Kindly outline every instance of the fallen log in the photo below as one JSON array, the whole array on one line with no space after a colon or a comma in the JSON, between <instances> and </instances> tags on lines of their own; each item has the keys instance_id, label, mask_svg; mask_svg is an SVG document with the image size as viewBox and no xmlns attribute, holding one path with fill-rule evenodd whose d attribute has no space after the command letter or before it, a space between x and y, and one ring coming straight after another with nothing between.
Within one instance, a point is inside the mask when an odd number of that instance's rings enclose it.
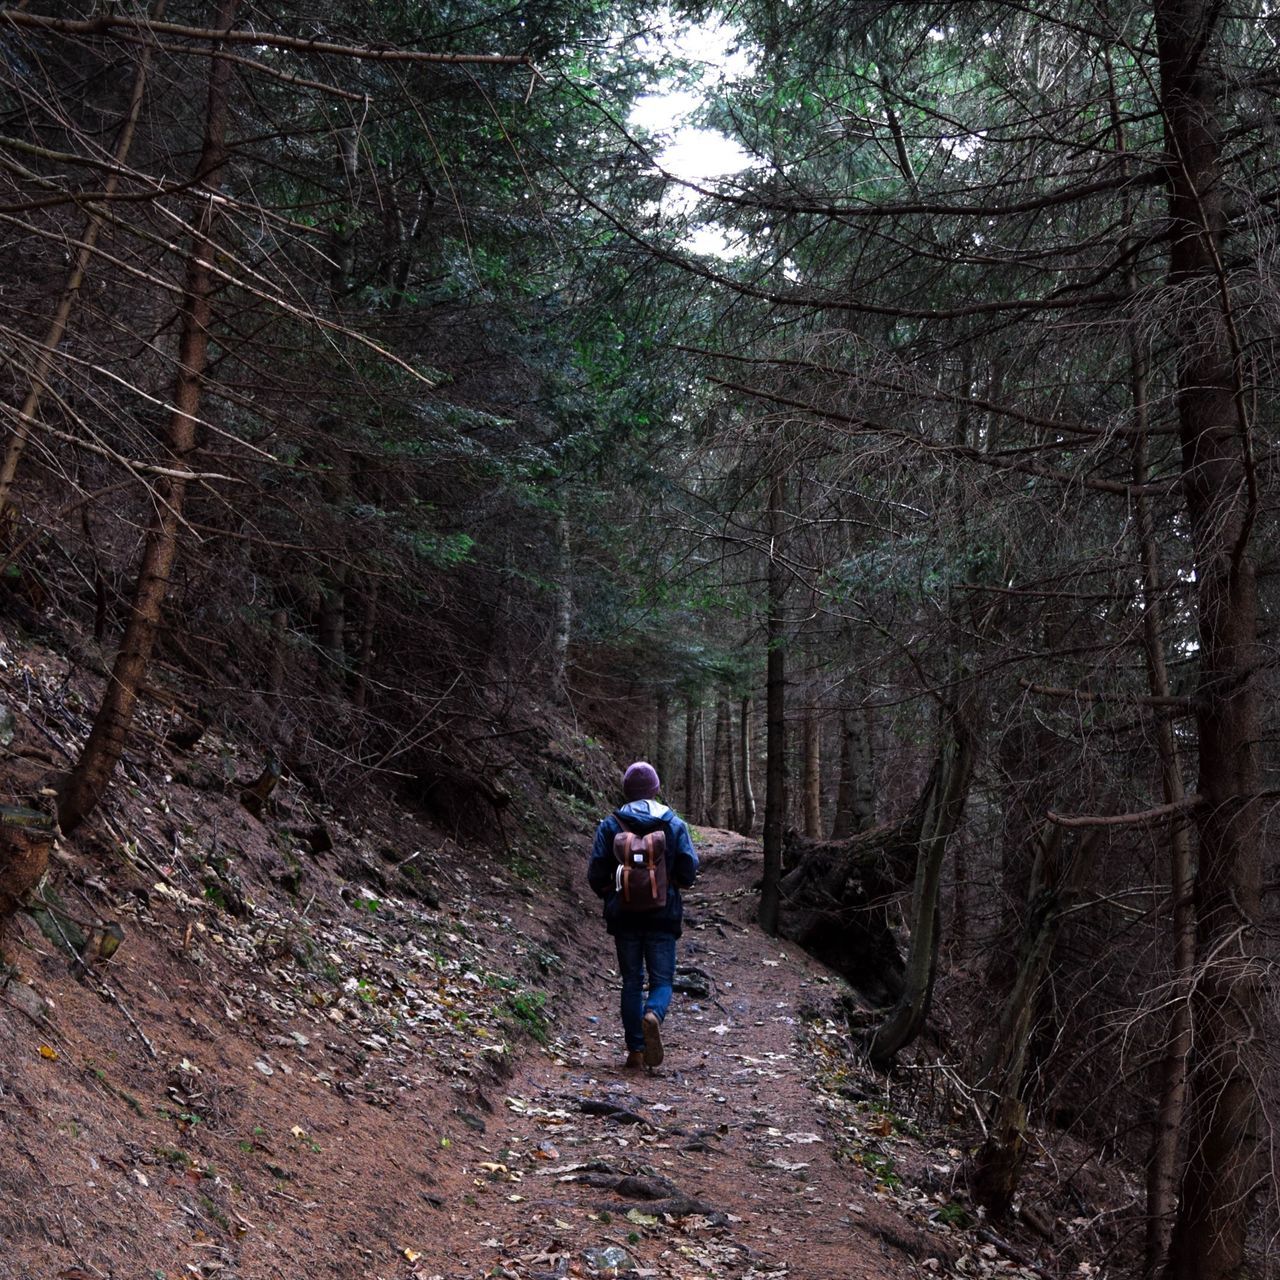
<instances>
[{"instance_id":1,"label":"fallen log","mask_svg":"<svg viewBox=\"0 0 1280 1280\"><path fill-rule=\"evenodd\" d=\"M911 970L900 946L900 935L908 933L912 896L921 894L921 873L931 867L934 887L948 840L960 820L973 773L976 743L958 718L941 745L927 780L910 811L900 820L845 839L817 841L791 836L789 854L792 867L781 880L779 932L842 975L874 1005L894 1007L894 1022L909 1014L910 1022L884 1051L882 1069L902 1045L913 1038L927 1013L938 940L918 917ZM883 1028L871 1035L873 1049L880 1039Z\"/></svg>"},{"instance_id":2,"label":"fallen log","mask_svg":"<svg viewBox=\"0 0 1280 1280\"><path fill-rule=\"evenodd\" d=\"M909 890L914 870L918 838L918 818L914 813L904 820L844 839L817 841L791 835L788 841L789 860L793 865L781 881L779 932L837 972L874 1004L892 1004L902 994L905 969L898 938L901 916L899 900Z\"/></svg>"}]
</instances>

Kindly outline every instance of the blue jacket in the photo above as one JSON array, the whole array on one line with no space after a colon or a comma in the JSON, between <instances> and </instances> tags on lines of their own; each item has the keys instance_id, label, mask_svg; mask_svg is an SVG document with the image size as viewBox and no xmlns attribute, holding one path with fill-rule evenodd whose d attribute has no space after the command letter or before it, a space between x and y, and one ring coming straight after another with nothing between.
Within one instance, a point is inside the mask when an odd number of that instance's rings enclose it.
<instances>
[{"instance_id":1,"label":"blue jacket","mask_svg":"<svg viewBox=\"0 0 1280 1280\"><path fill-rule=\"evenodd\" d=\"M692 887L696 878L699 862L686 825L672 809L656 800L639 800L624 804L618 812L631 821L631 828L641 833L663 827L667 830L666 853L669 886L666 907L650 912L625 912L621 910L620 896L615 889L616 860L614 854L614 838L624 827L612 813L600 823L596 832L588 868L588 880L592 889L603 901L604 916L609 933L631 935L657 932L679 937L682 930L683 906L679 889Z\"/></svg>"}]
</instances>

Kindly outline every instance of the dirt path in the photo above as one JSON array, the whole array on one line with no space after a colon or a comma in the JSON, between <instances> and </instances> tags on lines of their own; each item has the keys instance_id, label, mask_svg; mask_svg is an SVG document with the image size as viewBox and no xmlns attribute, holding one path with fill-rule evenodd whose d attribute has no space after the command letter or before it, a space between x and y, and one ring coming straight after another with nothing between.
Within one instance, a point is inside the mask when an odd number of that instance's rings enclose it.
<instances>
[{"instance_id":1,"label":"dirt path","mask_svg":"<svg viewBox=\"0 0 1280 1280\"><path fill-rule=\"evenodd\" d=\"M612 947L598 918L582 921L584 981L561 1014L562 1037L544 1054L532 1055L518 1068L470 1152L473 1183L462 1212L450 1214L455 1264L447 1279L478 1276L536 1277L618 1272L652 1277L790 1277L794 1280L897 1276L912 1270L903 1255L887 1246L874 1225L879 1214L865 1168L835 1159L842 1135L811 1088L812 1056L796 1046L801 1027L833 995L829 975L795 948L767 938L748 920L756 898L746 887L759 873L759 847L727 832L702 832L703 877L686 898L686 931L680 943L676 998L664 1028L666 1062L654 1072L624 1071Z\"/></svg>"}]
</instances>

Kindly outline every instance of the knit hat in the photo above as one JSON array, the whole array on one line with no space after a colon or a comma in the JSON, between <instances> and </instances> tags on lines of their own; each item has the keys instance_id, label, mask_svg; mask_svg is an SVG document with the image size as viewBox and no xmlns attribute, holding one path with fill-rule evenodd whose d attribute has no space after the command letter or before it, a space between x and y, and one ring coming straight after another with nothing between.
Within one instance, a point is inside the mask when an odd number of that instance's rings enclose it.
<instances>
[{"instance_id":1,"label":"knit hat","mask_svg":"<svg viewBox=\"0 0 1280 1280\"><path fill-rule=\"evenodd\" d=\"M646 762L641 761L631 764L625 771L622 782L623 793L627 801L633 801L654 798L660 787L660 781L654 768Z\"/></svg>"}]
</instances>

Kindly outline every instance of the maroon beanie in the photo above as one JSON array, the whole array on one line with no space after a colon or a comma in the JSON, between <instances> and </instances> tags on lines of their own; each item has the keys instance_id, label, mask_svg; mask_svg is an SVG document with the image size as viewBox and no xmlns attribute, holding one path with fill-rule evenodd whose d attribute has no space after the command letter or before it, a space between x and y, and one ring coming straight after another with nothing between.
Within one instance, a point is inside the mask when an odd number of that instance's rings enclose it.
<instances>
[{"instance_id":1,"label":"maroon beanie","mask_svg":"<svg viewBox=\"0 0 1280 1280\"><path fill-rule=\"evenodd\" d=\"M627 801L633 801L654 798L660 787L660 781L654 768L646 762L641 761L631 764L625 771L622 782L623 793Z\"/></svg>"}]
</instances>

